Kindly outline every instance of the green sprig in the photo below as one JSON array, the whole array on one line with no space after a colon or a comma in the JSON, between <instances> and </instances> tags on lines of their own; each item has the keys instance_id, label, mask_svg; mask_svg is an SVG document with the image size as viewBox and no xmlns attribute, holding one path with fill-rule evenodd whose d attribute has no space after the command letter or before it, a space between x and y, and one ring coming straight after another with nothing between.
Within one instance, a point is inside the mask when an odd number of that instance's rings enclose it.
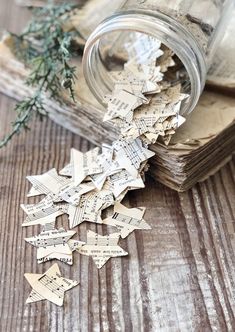
<instances>
[{"instance_id":1,"label":"green sprig","mask_svg":"<svg viewBox=\"0 0 235 332\"><path fill-rule=\"evenodd\" d=\"M41 119L47 114L43 102L43 96L46 92L52 98L59 101L63 89L67 89L73 101L75 102L74 88L73 88L76 78L76 68L70 65L70 59L74 56L73 41L77 34L76 30L66 31L63 28L65 23L69 18L75 6L68 4L54 5L50 3L43 8L33 9L33 18L21 35L11 34L13 41L13 51L20 60L27 64L32 69L25 83L34 89L35 93L30 97L16 104L15 109L17 115L15 120L12 125L12 132L5 137L0 143L0 148L6 145L12 138L16 134L20 133L22 129L29 129L28 124L35 114Z\"/></svg>"}]
</instances>

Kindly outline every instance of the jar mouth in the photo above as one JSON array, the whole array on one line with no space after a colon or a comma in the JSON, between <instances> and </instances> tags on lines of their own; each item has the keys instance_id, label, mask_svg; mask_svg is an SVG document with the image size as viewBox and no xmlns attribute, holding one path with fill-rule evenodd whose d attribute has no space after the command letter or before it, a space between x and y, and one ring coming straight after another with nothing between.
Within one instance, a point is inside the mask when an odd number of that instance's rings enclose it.
<instances>
[{"instance_id":1,"label":"jar mouth","mask_svg":"<svg viewBox=\"0 0 235 332\"><path fill-rule=\"evenodd\" d=\"M100 103L104 105L103 99L104 95L112 91L112 83L105 67L101 59L99 50L100 40L110 33L121 31L139 32L153 37L172 50L180 60L186 69L191 85L191 89L190 96L187 101L187 104L183 105L182 114L191 112L194 109L205 86L206 72L207 71L205 58L198 44L194 39L193 35L175 20L165 14L148 11L138 10L140 11L128 11L116 13L105 20L96 28L87 41L84 52L83 61L83 70L86 81L90 90Z\"/></svg>"}]
</instances>

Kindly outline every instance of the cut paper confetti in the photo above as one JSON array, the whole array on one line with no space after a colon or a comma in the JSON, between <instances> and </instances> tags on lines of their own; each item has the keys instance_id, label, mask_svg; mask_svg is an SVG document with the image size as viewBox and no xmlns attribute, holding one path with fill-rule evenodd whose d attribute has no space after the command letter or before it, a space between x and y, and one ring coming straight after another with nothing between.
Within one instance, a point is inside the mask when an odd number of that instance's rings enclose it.
<instances>
[{"instance_id":1,"label":"cut paper confetti","mask_svg":"<svg viewBox=\"0 0 235 332\"><path fill-rule=\"evenodd\" d=\"M72 148L69 163L58 172L54 168L46 173L27 177L32 185L27 197L44 195L40 202L35 204L21 204L27 216L22 226L42 225L42 231L37 235L24 240L37 248L37 262L42 263L54 259L72 265L76 253L92 257L98 269L102 268L111 257L117 257L129 255L118 244L120 237L124 239L135 230L150 230L151 226L144 220L145 207L128 208L120 203L129 191L144 188L145 172L149 169L148 162L155 154L148 147L160 139L162 143L167 145L176 131L185 121L182 112L183 105L187 102L188 95L182 92L183 88L176 73L172 81L167 77L168 71L175 66L174 53L150 36L131 33L132 43L126 43L126 52L130 57L121 70L110 72L110 78L113 82L113 89L110 94L104 97L104 103L108 106L103 121L109 121L119 128L119 138L110 144L102 144L102 150L95 148L85 153ZM26 274L27 279L34 288L26 303L47 299L62 306L64 291L78 283L70 281L65 282L60 275L56 264L43 275ZM55 227L58 216L67 215L69 229L73 229L85 222L102 225L115 227L118 231L104 236L88 230L86 243L72 238L76 232ZM103 218L103 211L114 205L112 216L108 210L108 217Z\"/></svg>"},{"instance_id":2,"label":"cut paper confetti","mask_svg":"<svg viewBox=\"0 0 235 332\"><path fill-rule=\"evenodd\" d=\"M61 188L69 183L71 180L64 177L58 175L56 169L51 169L51 170L41 175L29 176L27 178L31 183L33 187L33 192L31 189L30 192L30 196L34 196L44 194L46 195L51 194L57 195Z\"/></svg>"},{"instance_id":3,"label":"cut paper confetti","mask_svg":"<svg viewBox=\"0 0 235 332\"><path fill-rule=\"evenodd\" d=\"M25 241L36 247L37 247L37 259L38 263L42 263L54 259L56 259L71 265L73 264L73 259L72 252L75 250L70 248L75 246L73 243L69 243L70 238L74 236L76 232L74 231L67 231L62 228L59 229L43 230L39 235L29 238L25 238ZM76 246L81 245L80 246L84 244L84 242L76 241Z\"/></svg>"},{"instance_id":4,"label":"cut paper confetti","mask_svg":"<svg viewBox=\"0 0 235 332\"><path fill-rule=\"evenodd\" d=\"M74 185L78 185L89 175L97 174L102 172L102 168L97 164L96 160L99 152L99 148L95 148L85 153L83 153L75 149L71 149L71 152L72 178Z\"/></svg>"},{"instance_id":5,"label":"cut paper confetti","mask_svg":"<svg viewBox=\"0 0 235 332\"><path fill-rule=\"evenodd\" d=\"M143 218L146 209L144 208L133 208L129 209L125 207L125 206L118 202L114 205L114 214L110 217L107 218L103 220L103 224L104 224L116 227L120 232L120 237L125 238L131 233L135 230L150 230L151 228L146 222Z\"/></svg>"},{"instance_id":6,"label":"cut paper confetti","mask_svg":"<svg viewBox=\"0 0 235 332\"><path fill-rule=\"evenodd\" d=\"M32 290L25 303L29 303L36 302L43 300L47 300L59 306L63 306L64 296L65 292L78 285L79 282L64 278L61 275L58 265L55 264L47 270L44 274L37 274L25 273L25 277L32 288Z\"/></svg>"},{"instance_id":7,"label":"cut paper confetti","mask_svg":"<svg viewBox=\"0 0 235 332\"><path fill-rule=\"evenodd\" d=\"M102 236L96 233L89 230L87 234L87 243L81 247L77 249L76 249L80 254L90 256L92 257L98 269L102 268L105 263L112 257L116 257L125 256L129 254L123 250L118 244L119 239L120 237L120 233L114 233L104 236Z\"/></svg>"},{"instance_id":8,"label":"cut paper confetti","mask_svg":"<svg viewBox=\"0 0 235 332\"><path fill-rule=\"evenodd\" d=\"M67 213L68 208L68 204L56 204L54 203L51 195L48 195L41 201L37 204L32 204L26 205L22 204L21 207L27 215L27 216L22 225L22 226L26 226L39 225L37 224L44 225L54 223L57 217Z\"/></svg>"}]
</instances>

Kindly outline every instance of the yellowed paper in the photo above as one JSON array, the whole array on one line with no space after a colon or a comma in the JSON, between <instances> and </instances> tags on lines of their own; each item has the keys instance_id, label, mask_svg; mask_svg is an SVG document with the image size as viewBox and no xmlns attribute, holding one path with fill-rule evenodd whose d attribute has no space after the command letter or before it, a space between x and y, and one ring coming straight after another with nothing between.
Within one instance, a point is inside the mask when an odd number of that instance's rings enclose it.
<instances>
[{"instance_id":1,"label":"yellowed paper","mask_svg":"<svg viewBox=\"0 0 235 332\"><path fill-rule=\"evenodd\" d=\"M45 231L42 231L39 235L29 238L25 238L25 241L36 247L37 247L37 259L38 263L42 263L53 259L57 259L70 265L74 264L73 263L73 259L71 246L69 243L70 238L74 236L77 233L74 231L67 231L62 228L58 229L54 229ZM80 244L81 245L85 243L76 241L76 245Z\"/></svg>"},{"instance_id":2,"label":"yellowed paper","mask_svg":"<svg viewBox=\"0 0 235 332\"><path fill-rule=\"evenodd\" d=\"M37 274L25 273L25 277L31 286L32 290L26 302L27 303L37 302L43 300L47 300L59 306L63 305L64 296L65 292L79 284L79 282L62 277L59 268L57 264L55 264L50 268L43 274Z\"/></svg>"},{"instance_id":3,"label":"yellowed paper","mask_svg":"<svg viewBox=\"0 0 235 332\"><path fill-rule=\"evenodd\" d=\"M114 212L112 216L107 218L103 220L103 224L110 225L116 227L120 232L120 237L125 238L131 233L135 230L150 230L151 228L146 222L143 218L143 217L145 213L145 208L133 208L129 209L127 208L123 205L121 203L117 202L114 206Z\"/></svg>"},{"instance_id":4,"label":"yellowed paper","mask_svg":"<svg viewBox=\"0 0 235 332\"><path fill-rule=\"evenodd\" d=\"M106 236L102 236L96 233L89 230L87 234L87 243L83 246L82 247L77 249L78 252L83 255L91 256L96 264L97 268L102 268L105 263L112 257L116 257L125 256L129 254L123 250L118 244L118 242L120 237L120 233L113 233Z\"/></svg>"},{"instance_id":5,"label":"yellowed paper","mask_svg":"<svg viewBox=\"0 0 235 332\"><path fill-rule=\"evenodd\" d=\"M51 170L41 175L29 176L27 176L27 178L31 183L33 186L33 192L31 189L30 194L30 196L33 196L32 192L34 195L45 194L45 195L52 194L57 195L62 187L66 185L71 182L71 180L64 177L58 175L56 169L51 169Z\"/></svg>"}]
</instances>

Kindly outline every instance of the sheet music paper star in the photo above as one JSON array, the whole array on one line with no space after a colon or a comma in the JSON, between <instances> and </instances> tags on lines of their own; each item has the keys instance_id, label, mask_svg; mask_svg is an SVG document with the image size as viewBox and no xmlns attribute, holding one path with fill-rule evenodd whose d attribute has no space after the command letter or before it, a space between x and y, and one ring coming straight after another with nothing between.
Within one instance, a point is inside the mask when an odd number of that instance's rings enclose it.
<instances>
[{"instance_id":1,"label":"sheet music paper star","mask_svg":"<svg viewBox=\"0 0 235 332\"><path fill-rule=\"evenodd\" d=\"M148 94L155 94L161 92L161 88L160 87L157 83L163 80L163 75L160 71L160 67L153 66L141 64L130 63L126 63L124 67L126 72L133 75L136 79L137 81L141 82L145 82L144 87L142 90L143 93Z\"/></svg>"},{"instance_id":2,"label":"sheet music paper star","mask_svg":"<svg viewBox=\"0 0 235 332\"><path fill-rule=\"evenodd\" d=\"M56 169L51 169L51 170L41 175L27 176L27 179L31 182L33 186L33 190L31 189L29 193L29 196L34 196L44 194L46 195L51 194L57 195L61 188L71 182L71 180L67 178L58 175Z\"/></svg>"},{"instance_id":3,"label":"sheet music paper star","mask_svg":"<svg viewBox=\"0 0 235 332\"><path fill-rule=\"evenodd\" d=\"M177 85L170 87L165 90L164 90L158 94L154 95L152 99L155 103L154 108L157 104L160 105L175 104L188 98L190 96L187 94L185 94L181 92L182 87L181 84L177 84Z\"/></svg>"},{"instance_id":4,"label":"sheet music paper star","mask_svg":"<svg viewBox=\"0 0 235 332\"><path fill-rule=\"evenodd\" d=\"M151 228L146 222L143 218L146 209L144 208L133 208L129 209L125 207L125 206L118 202L114 205L114 214L104 220L103 219L103 224L110 225L116 227L120 231L120 235L122 238L126 238L129 234L135 230L150 230Z\"/></svg>"},{"instance_id":5,"label":"sheet music paper star","mask_svg":"<svg viewBox=\"0 0 235 332\"><path fill-rule=\"evenodd\" d=\"M79 282L62 277L58 266L59 265L55 264L47 270L44 274L39 274L25 273L24 275L26 279L31 286L32 290L29 296L26 301L26 304L36 302L43 300L47 300L59 306L63 306L64 296L65 292L78 285Z\"/></svg>"},{"instance_id":6,"label":"sheet music paper star","mask_svg":"<svg viewBox=\"0 0 235 332\"><path fill-rule=\"evenodd\" d=\"M71 229L79 225L85 221L95 223L102 223L101 215L101 211L109 206L113 204L114 200L112 192L107 190L103 190L101 191L97 191L91 192L82 196L78 205L76 206L70 205L68 209L69 221L69 225Z\"/></svg>"},{"instance_id":7,"label":"sheet music paper star","mask_svg":"<svg viewBox=\"0 0 235 332\"><path fill-rule=\"evenodd\" d=\"M113 175L109 177L110 182L113 187L113 193L116 199L124 192L127 190L144 188L146 186L145 185L141 177L141 176L136 177L136 178L131 175L130 173L125 170L122 170L122 171Z\"/></svg>"},{"instance_id":8,"label":"sheet music paper star","mask_svg":"<svg viewBox=\"0 0 235 332\"><path fill-rule=\"evenodd\" d=\"M42 225L50 224L55 222L56 218L66 213L68 208L68 204L63 203L59 204L54 204L53 199L53 195L49 195L39 202L40 203L34 204L22 204L21 207L27 215L27 216L22 225L23 226Z\"/></svg>"},{"instance_id":9,"label":"sheet music paper star","mask_svg":"<svg viewBox=\"0 0 235 332\"><path fill-rule=\"evenodd\" d=\"M155 133L156 131L154 127L154 126L157 121L155 117L150 117L144 117L140 119L134 119L131 125L126 129L122 133L122 138L129 140L133 140L136 139L141 136L150 133Z\"/></svg>"},{"instance_id":10,"label":"sheet music paper star","mask_svg":"<svg viewBox=\"0 0 235 332\"><path fill-rule=\"evenodd\" d=\"M131 141L119 140L114 142L113 145L115 152L115 157L118 162L122 168L127 170L133 177L138 177L139 171L138 171L140 167L141 163L147 160L155 155L155 153L151 151L144 147L142 141L138 138L136 139Z\"/></svg>"},{"instance_id":11,"label":"sheet music paper star","mask_svg":"<svg viewBox=\"0 0 235 332\"><path fill-rule=\"evenodd\" d=\"M159 87L156 83L149 81L145 79L141 79L136 78L132 72L127 70L124 70L120 72L114 72L110 74L115 83L114 91L113 94L114 94L118 91L124 90L139 97L143 103L148 103L148 99L149 98L145 97L144 93L151 93L155 91L159 91Z\"/></svg>"},{"instance_id":12,"label":"sheet music paper star","mask_svg":"<svg viewBox=\"0 0 235 332\"><path fill-rule=\"evenodd\" d=\"M113 233L106 236L102 236L96 233L89 230L87 233L87 243L83 246L77 250L80 254L90 256L92 257L98 269L102 268L107 261L112 257L116 257L125 256L129 254L121 248L118 244L119 239L121 234L117 233Z\"/></svg>"},{"instance_id":13,"label":"sheet music paper star","mask_svg":"<svg viewBox=\"0 0 235 332\"><path fill-rule=\"evenodd\" d=\"M32 197L36 196L41 195L41 192L37 190L32 186L29 191L27 195L27 197Z\"/></svg>"},{"instance_id":14,"label":"sheet music paper star","mask_svg":"<svg viewBox=\"0 0 235 332\"><path fill-rule=\"evenodd\" d=\"M185 118L180 115L176 115L172 117L171 118L171 119L163 122L163 126L165 131L165 137L164 135L163 140L165 144L166 145L168 145L169 144L172 137L175 133L176 129L180 127L186 120Z\"/></svg>"},{"instance_id":15,"label":"sheet music paper star","mask_svg":"<svg viewBox=\"0 0 235 332\"><path fill-rule=\"evenodd\" d=\"M111 120L117 118L125 119L127 122L131 122L131 121L133 117L133 112L138 106L142 105L143 101L142 99L135 95L129 92L124 90L120 90L113 94L107 102L108 106L107 107L107 111L105 114L103 121L106 121Z\"/></svg>"},{"instance_id":16,"label":"sheet music paper star","mask_svg":"<svg viewBox=\"0 0 235 332\"><path fill-rule=\"evenodd\" d=\"M103 170L103 172L99 174L93 175L92 174L91 179L97 189L100 190L102 189L107 178L109 176L116 173L121 170L120 166L118 162L113 160L114 152L113 147L109 145L103 143L102 148L102 154L97 157L97 162L101 167Z\"/></svg>"},{"instance_id":17,"label":"sheet music paper star","mask_svg":"<svg viewBox=\"0 0 235 332\"><path fill-rule=\"evenodd\" d=\"M37 247L37 259L38 263L42 263L53 259L57 259L70 265L74 264L73 263L73 259L72 252L71 248L69 244L69 239L77 233L73 231L67 231L62 228L58 229L54 229L45 231L42 231L39 235L29 238L25 238L25 241L36 247ZM82 241L81 244L85 244Z\"/></svg>"},{"instance_id":18,"label":"sheet music paper star","mask_svg":"<svg viewBox=\"0 0 235 332\"><path fill-rule=\"evenodd\" d=\"M82 195L91 191L95 189L96 188L94 184L92 182L89 182L85 183L81 183L80 185L76 186L70 184L65 187L62 188L58 195L58 197L62 199L64 201L73 205L78 205L80 201Z\"/></svg>"},{"instance_id":19,"label":"sheet music paper star","mask_svg":"<svg viewBox=\"0 0 235 332\"><path fill-rule=\"evenodd\" d=\"M97 174L102 172L103 171L101 167L96 162L99 151L99 148L95 148L85 153L83 153L73 148L71 150L72 178L74 185L78 185L89 175Z\"/></svg>"}]
</instances>

